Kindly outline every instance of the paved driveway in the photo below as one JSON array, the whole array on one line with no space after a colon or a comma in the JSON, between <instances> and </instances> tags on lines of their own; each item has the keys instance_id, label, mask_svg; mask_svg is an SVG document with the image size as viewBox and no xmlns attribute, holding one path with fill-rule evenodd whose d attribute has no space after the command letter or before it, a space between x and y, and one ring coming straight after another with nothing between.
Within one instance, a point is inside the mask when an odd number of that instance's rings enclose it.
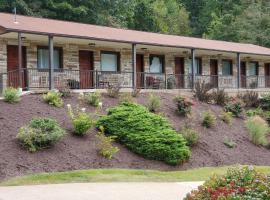
<instances>
[{"instance_id":1,"label":"paved driveway","mask_svg":"<svg viewBox=\"0 0 270 200\"><path fill-rule=\"evenodd\" d=\"M82 183L66 184L48 185L28 186L4 187L0 187L0 200L181 200L189 192L194 189L203 182L184 182L182 183Z\"/></svg>"}]
</instances>

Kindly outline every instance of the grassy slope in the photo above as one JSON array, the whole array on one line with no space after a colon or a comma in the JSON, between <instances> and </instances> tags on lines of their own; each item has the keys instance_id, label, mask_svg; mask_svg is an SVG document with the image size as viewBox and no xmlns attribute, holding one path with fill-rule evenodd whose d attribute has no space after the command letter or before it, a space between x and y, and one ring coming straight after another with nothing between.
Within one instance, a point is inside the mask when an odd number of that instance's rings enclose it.
<instances>
[{"instance_id":1,"label":"grassy slope","mask_svg":"<svg viewBox=\"0 0 270 200\"><path fill-rule=\"evenodd\" d=\"M224 174L228 167L221 167L217 168L202 168L185 171L163 172L159 171L145 170L139 170L117 169L96 169L75 171L67 172L49 173L45 173L27 176L14 178L4 182L0 184L0 186L30 185L41 184L73 183L92 182L172 182L195 181L203 181L208 179L211 175L216 174ZM258 171L270 174L270 166L266 167L256 167Z\"/></svg>"}]
</instances>

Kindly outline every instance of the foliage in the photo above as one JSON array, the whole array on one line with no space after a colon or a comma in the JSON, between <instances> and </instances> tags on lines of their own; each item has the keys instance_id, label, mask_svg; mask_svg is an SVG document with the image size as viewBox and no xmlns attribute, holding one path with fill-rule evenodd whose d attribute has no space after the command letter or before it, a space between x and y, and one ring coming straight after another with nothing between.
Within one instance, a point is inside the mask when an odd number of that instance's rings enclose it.
<instances>
[{"instance_id":1,"label":"foliage","mask_svg":"<svg viewBox=\"0 0 270 200\"><path fill-rule=\"evenodd\" d=\"M128 102L126 103L130 102L131 103L135 101L133 97L130 93L123 93L120 95L120 99L119 102L121 103Z\"/></svg>"},{"instance_id":2,"label":"foliage","mask_svg":"<svg viewBox=\"0 0 270 200\"><path fill-rule=\"evenodd\" d=\"M71 91L70 87L66 84L64 85L58 86L57 89L59 92L60 93L62 94L62 97L66 98L71 96Z\"/></svg>"},{"instance_id":3,"label":"foliage","mask_svg":"<svg viewBox=\"0 0 270 200\"><path fill-rule=\"evenodd\" d=\"M109 97L114 98L118 98L120 93L121 86L118 84L114 84L116 85L110 85L107 89L107 93Z\"/></svg>"},{"instance_id":4,"label":"foliage","mask_svg":"<svg viewBox=\"0 0 270 200\"><path fill-rule=\"evenodd\" d=\"M104 128L103 127L99 127L99 131L100 130L96 136L96 137L98 141L97 147L99 150L100 155L108 159L112 159L115 154L119 151L119 149L118 147L114 147L111 143L114 141L115 137L111 136L105 136Z\"/></svg>"},{"instance_id":5,"label":"foliage","mask_svg":"<svg viewBox=\"0 0 270 200\"><path fill-rule=\"evenodd\" d=\"M180 115L184 115L185 116L191 113L191 111L193 103L185 98L180 96L179 96L174 99L175 103L176 101L177 111Z\"/></svg>"},{"instance_id":6,"label":"foliage","mask_svg":"<svg viewBox=\"0 0 270 200\"><path fill-rule=\"evenodd\" d=\"M10 87L9 87L5 89L3 93L4 101L10 103L16 103L20 101L20 94L18 89Z\"/></svg>"},{"instance_id":7,"label":"foliage","mask_svg":"<svg viewBox=\"0 0 270 200\"><path fill-rule=\"evenodd\" d=\"M205 112L203 115L203 118L202 125L207 128L209 128L213 127L216 123L216 118L214 114L212 112L208 111L209 112Z\"/></svg>"},{"instance_id":8,"label":"foliage","mask_svg":"<svg viewBox=\"0 0 270 200\"><path fill-rule=\"evenodd\" d=\"M83 97L84 101L90 105L95 106L93 107L98 107L98 106L101 101L101 94L98 92L93 92L91 93L87 93L83 95Z\"/></svg>"},{"instance_id":9,"label":"foliage","mask_svg":"<svg viewBox=\"0 0 270 200\"><path fill-rule=\"evenodd\" d=\"M243 111L242 102L236 99L237 100L233 100L232 102L226 104L224 108L225 112L231 112L234 116L239 117L240 117L240 116Z\"/></svg>"},{"instance_id":10,"label":"foliage","mask_svg":"<svg viewBox=\"0 0 270 200\"><path fill-rule=\"evenodd\" d=\"M228 148L232 148L236 147L236 143L231 140L232 139L226 138L225 137L224 143Z\"/></svg>"},{"instance_id":11,"label":"foliage","mask_svg":"<svg viewBox=\"0 0 270 200\"><path fill-rule=\"evenodd\" d=\"M163 161L171 165L176 165L189 159L190 155L189 149L186 145L186 142L182 135L178 134L171 126L167 120L161 116L149 112L148 109L141 105L133 103L124 103L116 107L109 109L108 115L100 118L97 123L97 127L103 126L107 134L118 137L115 139L123 144L132 151L149 159L158 160Z\"/></svg>"},{"instance_id":12,"label":"foliage","mask_svg":"<svg viewBox=\"0 0 270 200\"><path fill-rule=\"evenodd\" d=\"M150 112L156 112L160 109L161 105L160 97L153 94L150 94L149 98L148 99L147 107Z\"/></svg>"},{"instance_id":13,"label":"foliage","mask_svg":"<svg viewBox=\"0 0 270 200\"><path fill-rule=\"evenodd\" d=\"M232 123L233 118L233 114L230 112L223 112L221 116L221 120L227 124L231 125Z\"/></svg>"},{"instance_id":14,"label":"foliage","mask_svg":"<svg viewBox=\"0 0 270 200\"><path fill-rule=\"evenodd\" d=\"M199 136L197 132L194 130L188 127L184 127L180 132L180 135L181 133L187 142L187 145L191 147L197 144L199 140Z\"/></svg>"},{"instance_id":15,"label":"foliage","mask_svg":"<svg viewBox=\"0 0 270 200\"><path fill-rule=\"evenodd\" d=\"M132 90L131 96L135 98L136 97L138 97L141 91L141 89L136 88Z\"/></svg>"},{"instance_id":16,"label":"foliage","mask_svg":"<svg viewBox=\"0 0 270 200\"><path fill-rule=\"evenodd\" d=\"M72 109L71 105L68 104L67 106L68 108L68 114L72 123L72 124L74 128L74 134L79 136L83 136L87 134L89 129L94 125L94 121L93 117L88 114L85 112L85 108L74 110Z\"/></svg>"},{"instance_id":17,"label":"foliage","mask_svg":"<svg viewBox=\"0 0 270 200\"><path fill-rule=\"evenodd\" d=\"M213 91L211 95L212 98L215 103L216 104L222 106L223 106L229 101L229 97L227 93L226 93L224 89L218 89L214 91Z\"/></svg>"},{"instance_id":18,"label":"foliage","mask_svg":"<svg viewBox=\"0 0 270 200\"><path fill-rule=\"evenodd\" d=\"M255 116L250 118L246 121L246 127L248 131L251 141L256 145L260 145L267 146L268 144L267 136L269 133L269 127L266 121L260 117L259 116Z\"/></svg>"},{"instance_id":19,"label":"foliage","mask_svg":"<svg viewBox=\"0 0 270 200\"><path fill-rule=\"evenodd\" d=\"M43 100L50 105L52 105L56 107L58 107L58 108L63 106L63 100L61 99L62 95L61 93L54 91L49 91L48 93L43 95Z\"/></svg>"},{"instance_id":20,"label":"foliage","mask_svg":"<svg viewBox=\"0 0 270 200\"><path fill-rule=\"evenodd\" d=\"M270 123L270 111L266 111L262 112L262 115L261 115L268 123L269 125Z\"/></svg>"},{"instance_id":21,"label":"foliage","mask_svg":"<svg viewBox=\"0 0 270 200\"><path fill-rule=\"evenodd\" d=\"M259 103L259 96L258 92L254 91L245 91L247 92L238 94L238 98L240 98L243 102L245 105L245 107L256 107L254 108L258 107Z\"/></svg>"},{"instance_id":22,"label":"foliage","mask_svg":"<svg viewBox=\"0 0 270 200\"><path fill-rule=\"evenodd\" d=\"M57 142L66 134L65 132L59 125L55 120L48 118L35 118L33 119L32 119L29 125L20 128L17 138L22 144L24 146L31 152L35 152L38 150L49 147Z\"/></svg>"},{"instance_id":23,"label":"foliage","mask_svg":"<svg viewBox=\"0 0 270 200\"><path fill-rule=\"evenodd\" d=\"M262 109L270 111L270 93L263 95L261 99L260 100L260 106Z\"/></svg>"},{"instance_id":24,"label":"foliage","mask_svg":"<svg viewBox=\"0 0 270 200\"><path fill-rule=\"evenodd\" d=\"M259 106L258 108L254 109L248 109L250 110L246 111L246 115L249 117L253 117L257 115L259 116L263 116L264 112Z\"/></svg>"},{"instance_id":25,"label":"foliage","mask_svg":"<svg viewBox=\"0 0 270 200\"><path fill-rule=\"evenodd\" d=\"M208 103L210 102L211 96L209 93L210 89L211 91L211 86L210 84L205 82L206 81L199 82L199 81L195 83L194 93L195 99L196 97L199 101Z\"/></svg>"},{"instance_id":26,"label":"foliage","mask_svg":"<svg viewBox=\"0 0 270 200\"><path fill-rule=\"evenodd\" d=\"M209 199L218 200L248 200L255 199L268 200L270 192L270 177L265 174L258 172L251 167L236 167L234 168L230 168L225 175L218 176L214 174L212 177L196 190L192 191L191 193L186 196L185 200L211 200Z\"/></svg>"}]
</instances>

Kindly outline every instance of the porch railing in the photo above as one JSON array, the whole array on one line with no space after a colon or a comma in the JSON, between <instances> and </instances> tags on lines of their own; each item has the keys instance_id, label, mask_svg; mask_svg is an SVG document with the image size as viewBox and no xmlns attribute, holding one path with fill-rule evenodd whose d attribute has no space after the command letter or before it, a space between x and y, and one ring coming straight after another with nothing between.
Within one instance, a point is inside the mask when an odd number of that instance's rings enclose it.
<instances>
[{"instance_id":1,"label":"porch railing","mask_svg":"<svg viewBox=\"0 0 270 200\"><path fill-rule=\"evenodd\" d=\"M53 79L55 88L66 86L72 89L83 89L106 88L113 85L118 85L122 88L133 88L133 72L129 71L114 72L93 70L82 70L60 69L54 71ZM4 73L0 73L0 95L4 88L9 86L16 87L20 87L20 78L21 78L23 89L49 89L49 69L44 69L29 68L25 69L22 69L20 74L18 70L11 71ZM138 72L136 75L136 84L138 88L143 89L192 89L192 75L173 74ZM207 75L195 75L195 82L202 82L209 83L212 88L237 88L237 78L233 76ZM263 88L270 87L270 76L263 76L241 76L240 84L241 88Z\"/></svg>"}]
</instances>

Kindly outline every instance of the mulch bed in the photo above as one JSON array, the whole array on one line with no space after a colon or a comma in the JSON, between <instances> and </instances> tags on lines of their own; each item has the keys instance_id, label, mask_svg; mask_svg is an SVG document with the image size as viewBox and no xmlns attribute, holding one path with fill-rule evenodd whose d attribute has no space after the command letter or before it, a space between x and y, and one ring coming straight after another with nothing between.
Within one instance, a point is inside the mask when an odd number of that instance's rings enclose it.
<instances>
[{"instance_id":1,"label":"mulch bed","mask_svg":"<svg viewBox=\"0 0 270 200\"><path fill-rule=\"evenodd\" d=\"M32 95L24 96L21 102L13 105L0 101L0 181L11 177L43 172L67 171L72 170L96 168L121 168L144 169L167 170L180 170L210 166L220 166L236 164L270 165L270 150L253 145L249 140L245 129L243 119L235 119L232 126L226 124L219 120L214 128L206 129L201 126L202 115L204 111L212 110L217 116L221 113L222 108L217 106L204 104L197 102L193 108L191 119L184 118L177 115L175 111L175 105L173 101L174 95L162 93L160 95L163 105L161 111L170 121L178 131L187 123L199 132L200 138L198 145L192 148L192 155L189 161L180 166L172 167L161 162L148 160L132 153L122 146L117 144L121 151L111 160L106 160L97 153L95 136L96 130L92 129L90 134L82 138L71 135L72 129L68 116L66 108L55 108L44 103L42 99L41 95ZM65 138L50 149L45 149L36 153L30 153L20 146L16 139L16 136L20 127L25 125L34 117L50 117L56 119L69 134ZM107 97L105 93L102 97L103 107L102 111L105 115L107 108L117 105L119 100ZM228 137L237 143L237 147L230 149L223 144L225 137ZM78 105L78 96L74 95L64 100L66 104L70 104L74 106ZM144 104L148 101L145 93L136 98L137 102ZM84 104L84 106L88 112L95 112L95 108Z\"/></svg>"}]
</instances>

